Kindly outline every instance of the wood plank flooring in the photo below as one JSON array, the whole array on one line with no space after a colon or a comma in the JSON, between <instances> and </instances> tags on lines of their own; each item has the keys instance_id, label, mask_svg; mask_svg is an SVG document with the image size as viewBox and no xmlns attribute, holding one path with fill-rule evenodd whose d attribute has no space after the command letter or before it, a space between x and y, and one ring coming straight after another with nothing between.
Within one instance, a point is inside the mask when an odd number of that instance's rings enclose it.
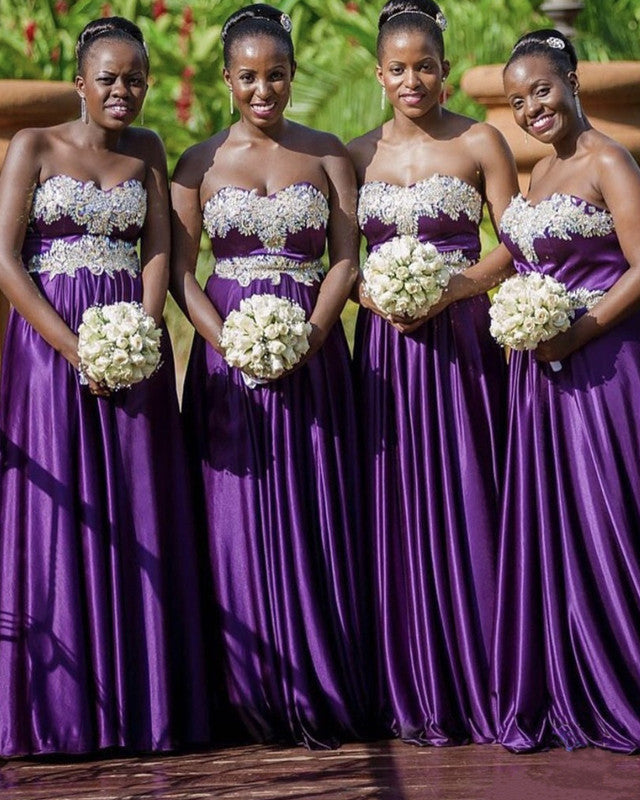
<instances>
[{"instance_id":1,"label":"wood plank flooring","mask_svg":"<svg viewBox=\"0 0 640 800\"><path fill-rule=\"evenodd\" d=\"M496 746L473 746L450 748L420 748L394 741L371 744L349 744L338 750L320 752L264 746L240 747L186 755L89 760L41 759L13 759L0 765L0 799L7 800L272 800L283 798L300 800L640 800L640 757L619 755L589 748L570 753L562 750L515 756Z\"/></svg>"}]
</instances>

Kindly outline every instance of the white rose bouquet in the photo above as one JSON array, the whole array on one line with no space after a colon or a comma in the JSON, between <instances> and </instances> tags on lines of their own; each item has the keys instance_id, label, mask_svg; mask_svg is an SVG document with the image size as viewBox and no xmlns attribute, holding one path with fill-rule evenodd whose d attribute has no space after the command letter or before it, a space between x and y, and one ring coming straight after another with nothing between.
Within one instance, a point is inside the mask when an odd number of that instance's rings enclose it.
<instances>
[{"instance_id":1,"label":"white rose bouquet","mask_svg":"<svg viewBox=\"0 0 640 800\"><path fill-rule=\"evenodd\" d=\"M126 388L152 375L159 367L161 358L160 343L162 332L156 325L154 319L145 312L141 304L134 302L118 302L110 305L88 307L85 311L78 332L78 351L81 375L105 386L111 390Z\"/></svg>"},{"instance_id":2,"label":"white rose bouquet","mask_svg":"<svg viewBox=\"0 0 640 800\"><path fill-rule=\"evenodd\" d=\"M425 312L439 300L450 278L450 273L437 249L432 244L422 243L413 236L403 235L386 242L368 256L362 269L366 292L383 313L408 317L415 317Z\"/></svg>"},{"instance_id":3,"label":"white rose bouquet","mask_svg":"<svg viewBox=\"0 0 640 800\"><path fill-rule=\"evenodd\" d=\"M230 312L224 322L220 342L225 351L225 358L228 364L241 370L249 386L277 378L297 364L309 349L309 338L312 328L307 321L304 310L296 303L288 299L269 294L255 294L242 300L239 309Z\"/></svg>"},{"instance_id":4,"label":"white rose bouquet","mask_svg":"<svg viewBox=\"0 0 640 800\"><path fill-rule=\"evenodd\" d=\"M546 341L569 328L574 315L576 303L564 285L553 278L536 272L531 272L506 279L494 296L490 312L491 321L490 332L499 344L518 350L534 349L540 342ZM559 362L551 362L552 368L557 371L562 367Z\"/></svg>"}]
</instances>

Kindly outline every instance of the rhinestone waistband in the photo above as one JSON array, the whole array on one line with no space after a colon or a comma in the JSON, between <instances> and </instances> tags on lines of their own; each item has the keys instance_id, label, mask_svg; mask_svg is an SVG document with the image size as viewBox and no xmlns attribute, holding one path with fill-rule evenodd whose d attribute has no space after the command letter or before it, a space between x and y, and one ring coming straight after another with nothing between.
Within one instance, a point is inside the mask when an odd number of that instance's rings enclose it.
<instances>
[{"instance_id":1,"label":"rhinestone waistband","mask_svg":"<svg viewBox=\"0 0 640 800\"><path fill-rule=\"evenodd\" d=\"M79 270L85 268L96 275L106 274L112 277L116 272L125 271L134 277L140 272L140 265L135 246L132 242L112 238L105 236L85 235L73 240L54 239L48 251L32 256L27 263L28 271L34 273L47 273L51 276L62 274L73 278Z\"/></svg>"},{"instance_id":2,"label":"rhinestone waistband","mask_svg":"<svg viewBox=\"0 0 640 800\"><path fill-rule=\"evenodd\" d=\"M582 308L591 309L604 295L606 291L600 290L591 290L584 288L577 288L579 289L567 291L571 300L573 309L578 309Z\"/></svg>"},{"instance_id":3,"label":"rhinestone waistband","mask_svg":"<svg viewBox=\"0 0 640 800\"><path fill-rule=\"evenodd\" d=\"M254 280L264 279L269 280L275 285L280 284L282 275L288 275L296 281L308 285L322 280L324 273L322 262L318 260L300 262L285 256L279 256L266 254L246 257L235 257L216 260L215 273L218 277L237 281L241 286L246 287Z\"/></svg>"}]
</instances>

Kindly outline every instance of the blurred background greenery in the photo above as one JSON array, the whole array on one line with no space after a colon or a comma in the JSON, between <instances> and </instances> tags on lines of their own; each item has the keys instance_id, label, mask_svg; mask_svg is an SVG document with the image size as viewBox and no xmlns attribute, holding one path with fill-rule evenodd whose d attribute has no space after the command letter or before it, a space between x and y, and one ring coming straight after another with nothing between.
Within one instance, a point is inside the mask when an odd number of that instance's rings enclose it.
<instances>
[{"instance_id":1,"label":"blurred background greenery","mask_svg":"<svg viewBox=\"0 0 640 800\"><path fill-rule=\"evenodd\" d=\"M225 18L244 4L239 0L67 0L0 0L0 77L73 80L75 73L74 45L81 28L93 18L117 13L138 23L148 43L151 65L151 87L145 104L144 124L156 130L165 142L170 170L183 150L229 124L228 92L221 79L222 53L219 36ZM331 131L346 141L379 124L387 112L380 110L378 85L374 77L377 18L383 0L272 0L274 4L291 15L298 68L294 84L292 118L313 127ZM481 120L484 111L460 90L460 79L465 70L475 65L504 62L515 40L526 30L550 24L540 10L541 0L442 0L441 5L450 23L444 38L451 65L448 107ZM580 57L598 61L639 58L640 0L584 0L584 8L577 19L575 43ZM167 312L179 365L183 364L190 345L190 328L169 302ZM201 257L200 273L210 269L206 244ZM353 323L353 308L348 309L344 318L349 333ZM492 233L485 224L484 239L486 246L493 245Z\"/></svg>"}]
</instances>

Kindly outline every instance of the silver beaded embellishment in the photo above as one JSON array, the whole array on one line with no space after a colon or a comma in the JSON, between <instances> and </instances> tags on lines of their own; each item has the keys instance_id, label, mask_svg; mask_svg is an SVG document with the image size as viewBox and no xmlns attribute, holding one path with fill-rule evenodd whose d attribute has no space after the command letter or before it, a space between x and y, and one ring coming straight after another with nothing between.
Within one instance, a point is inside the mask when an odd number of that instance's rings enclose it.
<instances>
[{"instance_id":1,"label":"silver beaded embellishment","mask_svg":"<svg viewBox=\"0 0 640 800\"><path fill-rule=\"evenodd\" d=\"M262 279L270 280L272 284L279 285L283 275L288 275L299 283L310 285L323 279L324 273L322 262L318 260L302 262L283 256L271 255L257 255L253 256L228 258L216 260L215 273L218 277L234 280L244 287L248 286L252 281Z\"/></svg>"},{"instance_id":2,"label":"silver beaded embellishment","mask_svg":"<svg viewBox=\"0 0 640 800\"><path fill-rule=\"evenodd\" d=\"M535 248L535 240L547 238L556 238L569 241L574 234L586 238L591 238L609 235L614 229L613 219L610 213L571 195L559 193L555 193L548 198L532 206L521 194L515 197L504 212L501 223L501 229L520 250L527 261L532 264L538 264L539 260Z\"/></svg>"},{"instance_id":3,"label":"silver beaded embellishment","mask_svg":"<svg viewBox=\"0 0 640 800\"><path fill-rule=\"evenodd\" d=\"M456 177L436 174L409 186L403 186L380 181L373 181L362 184L359 195L358 217L361 228L371 219L377 219L385 224L397 226L397 235L406 235L417 236L419 231L419 219L425 217L434 219L443 214L455 221L463 214L476 224L480 223L482 207L482 197L472 185Z\"/></svg>"},{"instance_id":4,"label":"silver beaded embellishment","mask_svg":"<svg viewBox=\"0 0 640 800\"><path fill-rule=\"evenodd\" d=\"M238 187L223 187L206 201L203 211L204 226L210 237L224 238L234 229L246 236L257 236L264 247L275 253L284 248L289 235L307 229L319 230L326 227L329 215L328 201L320 190L311 184L296 183L267 196L259 195L255 189L250 190Z\"/></svg>"},{"instance_id":5,"label":"silver beaded embellishment","mask_svg":"<svg viewBox=\"0 0 640 800\"><path fill-rule=\"evenodd\" d=\"M54 239L49 250L31 257L27 264L27 271L34 273L47 273L52 277L58 275L75 276L78 270L85 268L95 275L106 274L112 278L116 272L125 271L134 277L140 272L139 258L134 244L128 241L103 236L85 235L72 240Z\"/></svg>"},{"instance_id":6,"label":"silver beaded embellishment","mask_svg":"<svg viewBox=\"0 0 640 800\"><path fill-rule=\"evenodd\" d=\"M133 226L142 227L146 214L146 190L140 181L134 179L126 181L108 190L103 190L92 181L81 181L66 175L57 175L48 179L35 190L30 217L31 222L41 221L46 224L51 224L65 217L70 219L90 234L110 235L115 231L124 231Z\"/></svg>"}]
</instances>

